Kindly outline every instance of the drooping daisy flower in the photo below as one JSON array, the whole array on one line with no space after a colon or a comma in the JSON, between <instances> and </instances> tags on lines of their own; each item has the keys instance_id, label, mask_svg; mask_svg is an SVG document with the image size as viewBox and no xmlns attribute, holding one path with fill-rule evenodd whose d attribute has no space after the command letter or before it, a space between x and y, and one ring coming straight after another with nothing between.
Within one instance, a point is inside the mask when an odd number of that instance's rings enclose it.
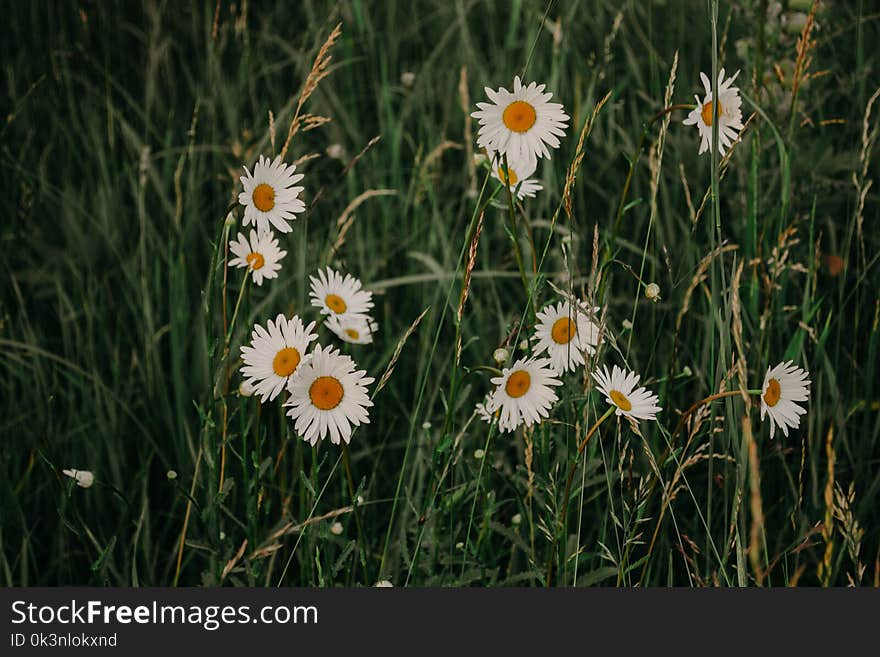
<instances>
[{"instance_id":1,"label":"drooping daisy flower","mask_svg":"<svg viewBox=\"0 0 880 657\"><path fill-rule=\"evenodd\" d=\"M500 410L498 426L501 432L513 431L522 424L529 426L548 416L550 408L558 398L551 386L557 386L563 383L555 378L548 359L534 358L518 359L511 367L502 369L502 376L490 380L496 387L485 405L486 410L490 415Z\"/></svg>"},{"instance_id":2,"label":"drooping daisy flower","mask_svg":"<svg viewBox=\"0 0 880 657\"><path fill-rule=\"evenodd\" d=\"M509 160L527 161L540 157L550 158L549 146L557 149L560 144L559 137L564 137L569 118L560 103L551 103L552 93L543 93L545 85L532 82L525 88L517 75L514 80L513 93L502 87L496 91L486 87L485 91L492 103L477 103L478 111L471 113L479 122L478 145L492 151L499 151L507 154Z\"/></svg>"},{"instance_id":3,"label":"drooping daisy flower","mask_svg":"<svg viewBox=\"0 0 880 657\"><path fill-rule=\"evenodd\" d=\"M770 416L770 438L774 437L776 424L782 429L783 433L787 438L789 427L796 428L800 425L800 415L804 414L806 410L794 402L805 402L809 397L809 385L808 372L796 366L789 361L767 369L762 388L760 415L762 422L766 414Z\"/></svg>"},{"instance_id":4,"label":"drooping daisy flower","mask_svg":"<svg viewBox=\"0 0 880 657\"><path fill-rule=\"evenodd\" d=\"M285 404L289 409L286 414L295 420L295 431L305 440L314 445L329 434L333 444L350 443L353 426L369 423L367 408L373 406L373 402L369 399L366 386L375 381L362 370L356 370L356 365L352 359L333 348L324 348L318 344L307 362L303 364L291 379L288 388L291 396Z\"/></svg>"},{"instance_id":5,"label":"drooping daisy flower","mask_svg":"<svg viewBox=\"0 0 880 657\"><path fill-rule=\"evenodd\" d=\"M310 276L311 290L310 297L312 305L320 309L321 314L350 317L354 315L366 315L373 306L372 293L362 289L362 285L360 281L349 274L343 276L329 267L325 270L319 270L316 276Z\"/></svg>"},{"instance_id":6,"label":"drooping daisy flower","mask_svg":"<svg viewBox=\"0 0 880 657\"><path fill-rule=\"evenodd\" d=\"M537 180L530 178L534 173L537 167L537 159L518 161L508 158L507 171L505 175L504 161L502 156L490 152L489 159L492 169L492 177L503 183L508 182L511 192L521 200L527 197L533 197L544 188Z\"/></svg>"},{"instance_id":7,"label":"drooping daisy flower","mask_svg":"<svg viewBox=\"0 0 880 657\"><path fill-rule=\"evenodd\" d=\"M294 185L303 178L303 174L295 174L295 165L287 165L282 162L280 156L273 161L261 155L258 162L255 166L253 174L245 167L247 175L240 178L244 189L239 195L239 203L245 207L244 222L245 227L253 222L261 234L270 231L270 224L284 234L293 230L287 221L295 219L296 214L305 210L305 204L298 197L304 188Z\"/></svg>"},{"instance_id":8,"label":"drooping daisy flower","mask_svg":"<svg viewBox=\"0 0 880 657\"><path fill-rule=\"evenodd\" d=\"M622 415L635 420L656 420L656 414L663 409L657 405L658 397L643 387L636 387L641 377L633 372L628 372L615 365L609 375L607 367L603 365L602 369L593 373L593 377L599 389L605 396L607 402L615 407L615 413L618 417Z\"/></svg>"},{"instance_id":9,"label":"drooping daisy flower","mask_svg":"<svg viewBox=\"0 0 880 657\"><path fill-rule=\"evenodd\" d=\"M315 322L311 322L308 326L304 326L302 321L297 315L288 320L280 313L274 321L269 320L267 329L257 323L254 327L250 346L241 346L242 358L244 362L241 372L247 382L260 397L262 402L271 401L281 392L294 372L304 364L309 344L318 337L314 330Z\"/></svg>"},{"instance_id":10,"label":"drooping daisy flower","mask_svg":"<svg viewBox=\"0 0 880 657\"><path fill-rule=\"evenodd\" d=\"M279 248L278 241L271 232L259 234L254 230L250 230L249 240L240 232L235 239L229 243L229 248L236 257L229 261L229 266L246 267L251 271L254 282L259 286L266 279L277 278L278 272L281 268L280 261L288 253Z\"/></svg>"},{"instance_id":11,"label":"drooping daisy flower","mask_svg":"<svg viewBox=\"0 0 880 657\"><path fill-rule=\"evenodd\" d=\"M742 121L741 100L738 88L732 85L740 71L725 81L723 68L719 72L718 84L719 106L717 111L719 120L718 131L719 154L723 155L725 151L733 142L744 125ZM715 113L710 80L705 74L700 73L705 92L705 96L702 102L695 94L697 105L682 122L686 125L697 125L701 139L699 154L712 150L712 127Z\"/></svg>"},{"instance_id":12,"label":"drooping daisy flower","mask_svg":"<svg viewBox=\"0 0 880 657\"><path fill-rule=\"evenodd\" d=\"M373 342L373 334L378 331L378 325L371 317L364 315L330 315L327 319L325 324L337 337L346 342L354 344L369 344Z\"/></svg>"},{"instance_id":13,"label":"drooping daisy flower","mask_svg":"<svg viewBox=\"0 0 880 657\"><path fill-rule=\"evenodd\" d=\"M494 392L488 392L483 401L475 405L475 411L478 417L484 422L491 424L498 413L497 409L494 413L488 412L487 407Z\"/></svg>"},{"instance_id":14,"label":"drooping daisy flower","mask_svg":"<svg viewBox=\"0 0 880 657\"><path fill-rule=\"evenodd\" d=\"M599 330L588 314L587 309L581 304L573 304L567 300L554 305L550 304L537 314L538 324L533 338L536 342L534 354L540 354L546 351L554 371L561 374L567 371L573 371L576 367L585 363L585 355L593 355L599 340Z\"/></svg>"},{"instance_id":15,"label":"drooping daisy flower","mask_svg":"<svg viewBox=\"0 0 880 657\"><path fill-rule=\"evenodd\" d=\"M72 469L64 469L61 473L75 480L77 485L84 488L88 488L92 486L94 482L94 475L91 471Z\"/></svg>"}]
</instances>

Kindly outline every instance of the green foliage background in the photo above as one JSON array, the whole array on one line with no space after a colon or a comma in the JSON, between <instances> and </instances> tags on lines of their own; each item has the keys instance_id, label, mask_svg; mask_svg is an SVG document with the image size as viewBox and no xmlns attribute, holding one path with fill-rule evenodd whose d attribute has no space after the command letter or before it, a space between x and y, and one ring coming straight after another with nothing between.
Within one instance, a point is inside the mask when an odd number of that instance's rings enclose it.
<instances>
[{"instance_id":1,"label":"green foliage background","mask_svg":"<svg viewBox=\"0 0 880 657\"><path fill-rule=\"evenodd\" d=\"M607 422L587 450L564 526L557 524L564 480L578 441L606 405L579 375L570 377L552 420L530 435L497 435L471 414L490 384L481 366L529 315L502 206L488 208L462 327L462 360L452 387L462 251L485 173L471 167L474 130L467 115L487 87L507 86L528 61L526 79L543 81L573 116L567 139L538 173L546 191L523 204L536 244L551 243L534 288L539 305L555 299L547 280L587 287L592 270L594 226L605 249L642 125L659 110L675 52L680 56L673 102L689 103L700 90L699 71L711 71L710 5L703 1L521 1L221 2L2 2L5 23L0 165L3 218L0 230L0 581L5 585L115 584L352 585L544 585L548 558L558 562L553 585L877 584L880 543L880 390L875 380L878 340L878 196L870 187L860 208L858 190L878 177L876 139L878 105L864 128L865 106L880 82L876 52L880 23L873 2L826 2L818 9L807 79L793 104L790 86L808 2L720 2L719 60L759 109L720 182L721 237L736 247L715 260L676 328L688 287L713 244L711 201L695 223L687 204L699 205L711 181L710 157L697 155L698 135L673 115L658 181L657 212L649 232L650 160L638 161L612 262L603 269L600 302L627 361L661 397L661 423L642 423L642 439L625 424ZM364 534L359 536L337 446L308 447L295 437L279 406L239 397L235 372L224 395L222 356L222 293L230 310L242 282L238 269L223 275L221 238L226 209L237 197L241 167L271 152L268 111L274 112L279 147L318 47L339 21L343 30L327 77L305 108L333 121L295 137L289 159L318 154L301 165L309 210L282 241L288 253L280 279L246 292L232 340L233 357L252 324L286 311L309 316L308 277L324 261L351 271L376 292L379 342L348 351L378 379L410 322L429 307L350 448ZM759 387L766 367L790 358L811 371L812 397L800 429L772 441L754 406L750 412L760 482L750 466L740 398L717 402L688 445L658 465L663 483L677 481L671 507L649 549L665 496L650 478L682 410L719 389L733 360L735 316L741 318L749 387ZM572 194L573 213L548 230L583 123L607 91L613 96L597 117ZM367 190L394 190L362 201L342 248L328 259L340 214ZM98 483L86 491L59 473L66 467L94 470ZM658 282L663 300L651 304L634 276L644 259L644 282ZM744 263L737 313L730 284L738 264ZM829 471L851 500L827 498ZM621 355L605 348L599 361L622 364ZM376 136L382 136L349 170L346 165ZM342 161L325 155L330 144L343 146ZM187 539L178 571L178 550L184 525ZM519 234L528 263L532 246ZM226 417L226 461L220 463Z\"/></svg>"}]
</instances>

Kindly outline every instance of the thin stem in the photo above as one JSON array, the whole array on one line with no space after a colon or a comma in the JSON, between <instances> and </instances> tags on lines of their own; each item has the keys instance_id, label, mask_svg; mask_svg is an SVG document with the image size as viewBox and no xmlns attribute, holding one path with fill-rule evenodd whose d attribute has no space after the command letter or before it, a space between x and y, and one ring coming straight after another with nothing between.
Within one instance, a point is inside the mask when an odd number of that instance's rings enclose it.
<instances>
[{"instance_id":1,"label":"thin stem","mask_svg":"<svg viewBox=\"0 0 880 657\"><path fill-rule=\"evenodd\" d=\"M574 476L577 465L590 439L595 433L603 422L615 412L616 407L612 406L604 413L588 431L578 446L578 452L574 461L570 467L567 479L559 521L560 529L563 525L567 511ZM554 538L553 547L548 558L546 584L547 587L551 586L552 576L558 542L558 531Z\"/></svg>"},{"instance_id":2,"label":"thin stem","mask_svg":"<svg viewBox=\"0 0 880 657\"><path fill-rule=\"evenodd\" d=\"M358 536L358 542L360 549L366 579L368 584L370 584L368 563L366 551L366 545L364 541L364 534L359 508L349 455L348 444L342 443L342 456L350 493L352 500L352 506L356 521Z\"/></svg>"},{"instance_id":3,"label":"thin stem","mask_svg":"<svg viewBox=\"0 0 880 657\"><path fill-rule=\"evenodd\" d=\"M516 213L514 208L513 195L510 188L509 177L508 159L506 152L503 155L503 169L504 179L502 182L506 191L508 202L508 215L510 223L511 235L514 247L515 255L525 293L529 297L529 289L520 247L517 234Z\"/></svg>"},{"instance_id":4,"label":"thin stem","mask_svg":"<svg viewBox=\"0 0 880 657\"><path fill-rule=\"evenodd\" d=\"M688 417L700 407L705 404L718 399L740 395L742 394L740 390L734 390L714 394L696 402L683 413L671 435L670 442L681 430ZM747 394L762 394L762 390L748 390Z\"/></svg>"}]
</instances>

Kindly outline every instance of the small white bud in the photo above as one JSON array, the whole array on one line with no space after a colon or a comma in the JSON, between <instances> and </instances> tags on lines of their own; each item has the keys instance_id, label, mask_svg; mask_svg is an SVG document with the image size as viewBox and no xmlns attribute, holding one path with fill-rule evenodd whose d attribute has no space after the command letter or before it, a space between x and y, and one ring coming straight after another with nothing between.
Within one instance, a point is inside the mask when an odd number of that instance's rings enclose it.
<instances>
[{"instance_id":1,"label":"small white bud","mask_svg":"<svg viewBox=\"0 0 880 657\"><path fill-rule=\"evenodd\" d=\"M245 397L251 397L255 392L254 387L246 380L242 380L239 386L238 392L240 396Z\"/></svg>"},{"instance_id":2,"label":"small white bud","mask_svg":"<svg viewBox=\"0 0 880 657\"><path fill-rule=\"evenodd\" d=\"M493 360L499 365L507 362L509 358L509 353L507 349L503 348L497 348L493 353Z\"/></svg>"},{"instance_id":3,"label":"small white bud","mask_svg":"<svg viewBox=\"0 0 880 657\"><path fill-rule=\"evenodd\" d=\"M660 288L658 284L654 283L650 283L650 284L646 286L645 293L645 297L650 300L656 302L660 300Z\"/></svg>"},{"instance_id":4,"label":"small white bud","mask_svg":"<svg viewBox=\"0 0 880 657\"><path fill-rule=\"evenodd\" d=\"M166 474L167 479L172 481L176 479L178 477L178 473L175 470L171 469L173 470L168 470Z\"/></svg>"},{"instance_id":5,"label":"small white bud","mask_svg":"<svg viewBox=\"0 0 880 657\"><path fill-rule=\"evenodd\" d=\"M519 349L522 351L527 351L529 346L528 341L529 340L522 340L519 344Z\"/></svg>"},{"instance_id":6,"label":"small white bud","mask_svg":"<svg viewBox=\"0 0 880 657\"><path fill-rule=\"evenodd\" d=\"M332 159L336 159L341 160L344 156L344 150L343 145L336 143L329 145L326 149L326 155Z\"/></svg>"},{"instance_id":7,"label":"small white bud","mask_svg":"<svg viewBox=\"0 0 880 657\"><path fill-rule=\"evenodd\" d=\"M94 482L94 476L91 471L87 471L72 469L66 469L61 472L67 476L75 480L77 485L84 488L88 488L92 486Z\"/></svg>"},{"instance_id":8,"label":"small white bud","mask_svg":"<svg viewBox=\"0 0 880 657\"><path fill-rule=\"evenodd\" d=\"M631 330L632 328L632 322L628 319L623 319L621 324L623 329L627 330Z\"/></svg>"},{"instance_id":9,"label":"small white bud","mask_svg":"<svg viewBox=\"0 0 880 657\"><path fill-rule=\"evenodd\" d=\"M225 532L221 530L219 533L219 538L221 541L225 540L226 536Z\"/></svg>"},{"instance_id":10,"label":"small white bud","mask_svg":"<svg viewBox=\"0 0 880 657\"><path fill-rule=\"evenodd\" d=\"M225 220L225 226L229 228L233 228L237 225L237 221L233 213L229 212Z\"/></svg>"},{"instance_id":11,"label":"small white bud","mask_svg":"<svg viewBox=\"0 0 880 657\"><path fill-rule=\"evenodd\" d=\"M415 82L416 78L416 74L411 71L406 71L401 74L401 82L404 86L409 88L413 86Z\"/></svg>"},{"instance_id":12,"label":"small white bud","mask_svg":"<svg viewBox=\"0 0 880 657\"><path fill-rule=\"evenodd\" d=\"M431 422L427 421L425 421L422 425L422 429L427 430L429 430L432 426Z\"/></svg>"},{"instance_id":13,"label":"small white bud","mask_svg":"<svg viewBox=\"0 0 880 657\"><path fill-rule=\"evenodd\" d=\"M473 454L473 457L478 460L482 459L485 455L485 451L482 449L476 449Z\"/></svg>"},{"instance_id":14,"label":"small white bud","mask_svg":"<svg viewBox=\"0 0 880 657\"><path fill-rule=\"evenodd\" d=\"M682 375L686 377L688 377L692 376L693 372L689 366L685 365L683 369L682 370Z\"/></svg>"},{"instance_id":15,"label":"small white bud","mask_svg":"<svg viewBox=\"0 0 880 657\"><path fill-rule=\"evenodd\" d=\"M464 548L464 543L462 542L458 542L457 544L456 542L455 548L460 550Z\"/></svg>"},{"instance_id":16,"label":"small white bud","mask_svg":"<svg viewBox=\"0 0 880 657\"><path fill-rule=\"evenodd\" d=\"M392 588L393 584L388 580L379 580L374 586L374 587L379 588Z\"/></svg>"},{"instance_id":17,"label":"small white bud","mask_svg":"<svg viewBox=\"0 0 880 657\"><path fill-rule=\"evenodd\" d=\"M516 513L512 518L511 521L513 525L520 525L522 521L522 517L520 513Z\"/></svg>"},{"instance_id":18,"label":"small white bud","mask_svg":"<svg viewBox=\"0 0 880 657\"><path fill-rule=\"evenodd\" d=\"M364 503L364 496L359 494L357 497L357 504L359 505L363 505Z\"/></svg>"},{"instance_id":19,"label":"small white bud","mask_svg":"<svg viewBox=\"0 0 880 657\"><path fill-rule=\"evenodd\" d=\"M337 521L331 524L330 529L331 534L338 536L343 533L343 527L342 523Z\"/></svg>"}]
</instances>

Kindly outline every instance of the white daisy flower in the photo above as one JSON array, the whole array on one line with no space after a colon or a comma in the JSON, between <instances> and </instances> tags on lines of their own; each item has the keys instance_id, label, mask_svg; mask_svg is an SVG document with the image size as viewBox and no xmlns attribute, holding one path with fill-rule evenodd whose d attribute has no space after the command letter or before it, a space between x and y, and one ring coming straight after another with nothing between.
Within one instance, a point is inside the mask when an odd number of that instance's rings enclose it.
<instances>
[{"instance_id":1,"label":"white daisy flower","mask_svg":"<svg viewBox=\"0 0 880 657\"><path fill-rule=\"evenodd\" d=\"M589 314L582 304L573 304L567 300L554 305L550 304L537 314L538 324L533 338L536 342L534 354L540 354L546 351L552 367L558 373L572 371L585 363L585 356L594 354L599 341L599 328L589 317L598 309Z\"/></svg>"},{"instance_id":2,"label":"white daisy flower","mask_svg":"<svg viewBox=\"0 0 880 657\"><path fill-rule=\"evenodd\" d=\"M485 405L486 410L490 415L500 410L498 426L501 432L512 431L522 424L529 426L549 416L549 409L558 398L550 386L557 386L563 383L555 378L548 359L529 358L517 360L511 367L502 369L502 376L490 380L496 387Z\"/></svg>"},{"instance_id":3,"label":"white daisy flower","mask_svg":"<svg viewBox=\"0 0 880 657\"><path fill-rule=\"evenodd\" d=\"M311 290L310 297L312 305L320 309L321 314L350 317L354 315L366 315L373 306L372 293L362 289L362 283L348 273L344 277L329 267L325 270L319 270L316 276L310 276Z\"/></svg>"},{"instance_id":4,"label":"white daisy flower","mask_svg":"<svg viewBox=\"0 0 880 657\"><path fill-rule=\"evenodd\" d=\"M485 91L492 103L477 103L478 111L471 113L479 122L478 145L487 149L506 153L510 160L526 161L541 157L551 158L548 145L557 149L560 144L559 137L564 137L569 118L560 103L549 103L553 93L543 93L545 86L532 82L525 88L517 75L512 93L503 88L494 91L486 86Z\"/></svg>"},{"instance_id":5,"label":"white daisy flower","mask_svg":"<svg viewBox=\"0 0 880 657\"><path fill-rule=\"evenodd\" d=\"M805 402L809 397L809 385L811 381L807 378L809 373L789 361L767 369L762 388L760 415L762 422L766 414L770 416L770 438L774 437L776 424L782 429L783 433L787 438L789 427L796 428L800 425L800 416L807 411L794 402Z\"/></svg>"},{"instance_id":6,"label":"white daisy flower","mask_svg":"<svg viewBox=\"0 0 880 657\"><path fill-rule=\"evenodd\" d=\"M305 210L305 204L298 197L304 188L294 185L303 178L303 174L294 174L296 166L282 163L280 156L270 163L269 159L261 155L258 162L255 166L253 174L244 166L247 175L240 178L244 189L239 195L239 203L245 207L243 224L255 223L258 232L263 233L270 231L270 224L284 234L293 230L287 221L295 220L295 215Z\"/></svg>"},{"instance_id":7,"label":"white daisy flower","mask_svg":"<svg viewBox=\"0 0 880 657\"><path fill-rule=\"evenodd\" d=\"M538 181L531 178L537 167L536 159L518 161L508 158L507 172L505 176L503 156L490 152L489 157L492 169L492 177L502 183L509 182L509 187L512 193L521 200L527 197L535 197L536 193L544 188Z\"/></svg>"},{"instance_id":8,"label":"white daisy flower","mask_svg":"<svg viewBox=\"0 0 880 657\"><path fill-rule=\"evenodd\" d=\"M329 433L332 443L339 444L341 440L348 444L351 438L352 426L369 423L367 408L374 406L368 395L366 386L374 382L374 378L366 376L366 371L356 369L356 364L350 357L333 348L324 348L318 344L310 357L290 380L289 387L290 397L285 404L289 409L286 414L294 419L296 433L314 446Z\"/></svg>"},{"instance_id":9,"label":"white daisy flower","mask_svg":"<svg viewBox=\"0 0 880 657\"><path fill-rule=\"evenodd\" d=\"M305 363L310 343L318 338L314 330L315 322L311 322L308 326L304 326L302 321L297 315L288 320L280 313L274 321L268 320L268 329L258 324L254 326L250 346L241 346L242 358L245 364L240 370L246 381L260 397L262 402L271 401L281 392L294 372Z\"/></svg>"},{"instance_id":10,"label":"white daisy flower","mask_svg":"<svg viewBox=\"0 0 880 657\"><path fill-rule=\"evenodd\" d=\"M632 372L628 372L615 365L609 375L607 367L603 365L602 369L593 373L593 377L599 389L605 396L607 402L616 407L615 414L619 416L625 416L634 420L656 420L656 414L663 410L657 405L659 398L642 386L636 389L640 376Z\"/></svg>"},{"instance_id":11,"label":"white daisy flower","mask_svg":"<svg viewBox=\"0 0 880 657\"><path fill-rule=\"evenodd\" d=\"M720 69L718 83L719 102L718 113L719 122L718 131L719 154L723 155L725 151L733 142L744 125L742 121L741 100L738 88L732 85L740 71L725 81L724 77L724 69ZM701 139L699 154L712 150L712 126L714 118L714 109L712 96L711 83L706 74L700 73L706 95L702 101L695 95L697 106L682 122L686 125L697 125Z\"/></svg>"},{"instance_id":12,"label":"white daisy flower","mask_svg":"<svg viewBox=\"0 0 880 657\"><path fill-rule=\"evenodd\" d=\"M279 248L278 240L269 232L258 234L254 229L249 232L249 240L240 232L235 239L229 243L229 248L236 257L229 261L229 266L246 267L251 271L253 279L256 285L261 286L264 279L276 278L281 268L280 261L288 253Z\"/></svg>"},{"instance_id":13,"label":"white daisy flower","mask_svg":"<svg viewBox=\"0 0 880 657\"><path fill-rule=\"evenodd\" d=\"M371 317L364 315L330 315L325 322L326 327L343 341L354 344L371 344L373 341L373 334L378 331L378 324Z\"/></svg>"},{"instance_id":14,"label":"white daisy flower","mask_svg":"<svg viewBox=\"0 0 880 657\"><path fill-rule=\"evenodd\" d=\"M94 482L94 475L91 471L71 469L64 469L61 473L75 480L77 485L84 488L88 488L92 486Z\"/></svg>"}]
</instances>

